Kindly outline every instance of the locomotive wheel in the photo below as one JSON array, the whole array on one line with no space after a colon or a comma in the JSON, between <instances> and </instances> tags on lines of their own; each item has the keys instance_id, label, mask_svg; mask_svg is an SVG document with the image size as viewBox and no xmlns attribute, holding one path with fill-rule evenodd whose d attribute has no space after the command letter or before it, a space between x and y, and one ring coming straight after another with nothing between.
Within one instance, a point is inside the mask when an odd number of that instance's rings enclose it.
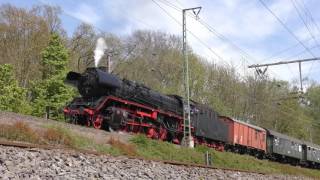
<instances>
[{"instance_id":1,"label":"locomotive wheel","mask_svg":"<svg viewBox=\"0 0 320 180\"><path fill-rule=\"evenodd\" d=\"M168 133L166 129L162 127L160 127L159 138L162 140L166 140L167 139L167 135Z\"/></svg>"},{"instance_id":2,"label":"locomotive wheel","mask_svg":"<svg viewBox=\"0 0 320 180\"><path fill-rule=\"evenodd\" d=\"M147 133L147 137L154 139L158 139L158 134L155 128L149 128Z\"/></svg>"},{"instance_id":3,"label":"locomotive wheel","mask_svg":"<svg viewBox=\"0 0 320 180\"><path fill-rule=\"evenodd\" d=\"M103 121L103 117L100 115L96 116L96 118L94 120L93 125L95 129L101 129Z\"/></svg>"}]
</instances>

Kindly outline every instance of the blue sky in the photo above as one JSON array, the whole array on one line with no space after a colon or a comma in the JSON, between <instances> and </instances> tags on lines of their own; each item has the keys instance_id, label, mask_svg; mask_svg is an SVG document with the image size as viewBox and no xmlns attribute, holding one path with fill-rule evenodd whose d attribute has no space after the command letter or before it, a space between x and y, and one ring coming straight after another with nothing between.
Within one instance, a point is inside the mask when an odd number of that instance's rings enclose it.
<instances>
[{"instance_id":1,"label":"blue sky","mask_svg":"<svg viewBox=\"0 0 320 180\"><path fill-rule=\"evenodd\" d=\"M91 24L97 28L107 32L115 33L120 36L127 35L135 30L140 29L158 30L173 34L181 35L181 26L165 13L164 9L181 24L181 8L200 6L203 7L199 15L201 21L206 23L224 37L231 41L232 44L218 37L195 19L188 17L187 24L187 28L199 38L197 39L188 34L188 42L195 51L197 53L211 61L222 63L232 64L237 67L240 74L253 73L245 67L252 64L313 57L294 36L295 36L316 56L320 56L320 47L316 47L320 41L319 37L320 31L320 13L317 9L320 5L320 1L314 0L264 0L265 4L273 11L290 30L294 35L290 34L264 6L257 0L152 0L77 0L0 0L1 3L9 3L21 7L31 8L34 5L44 4L57 5L61 7L63 11L61 18L64 26L70 37L74 30L82 21ZM270 76L290 81L298 78L298 64L269 67L268 71ZM302 67L304 77L308 77L320 82L319 72L320 62L313 63L304 63ZM280 54L278 52L289 47L292 48ZM301 15L300 18L294 5L297 7ZM236 48L234 44L242 50ZM218 56L214 55L213 50ZM303 23L302 18L307 26Z\"/></svg>"}]
</instances>

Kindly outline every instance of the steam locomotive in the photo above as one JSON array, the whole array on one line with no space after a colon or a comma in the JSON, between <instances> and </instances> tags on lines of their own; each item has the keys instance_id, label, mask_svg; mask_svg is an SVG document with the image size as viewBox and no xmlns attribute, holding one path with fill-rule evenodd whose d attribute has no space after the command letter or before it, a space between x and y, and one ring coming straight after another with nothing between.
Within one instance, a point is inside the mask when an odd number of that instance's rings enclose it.
<instances>
[{"instance_id":1,"label":"steam locomotive","mask_svg":"<svg viewBox=\"0 0 320 180\"><path fill-rule=\"evenodd\" d=\"M124 131L138 133L144 133L150 138L168 141L177 144L182 143L184 125L183 122L183 98L177 95L164 95L145 86L136 82L125 79L121 79L115 75L107 73L101 68L89 68L83 73L71 72L67 73L66 82L76 87L80 93L81 97L76 98L64 108L64 113L68 122L82 125L91 126L98 129L104 129L110 131ZM211 108L205 105L192 101L190 105L191 128L191 134L196 145L205 145L220 151L226 150L246 154L250 154L259 158L267 158L278 161L314 167L320 167L320 150L319 146L308 142L304 142L273 131L239 121L233 118L221 116Z\"/></svg>"}]
</instances>

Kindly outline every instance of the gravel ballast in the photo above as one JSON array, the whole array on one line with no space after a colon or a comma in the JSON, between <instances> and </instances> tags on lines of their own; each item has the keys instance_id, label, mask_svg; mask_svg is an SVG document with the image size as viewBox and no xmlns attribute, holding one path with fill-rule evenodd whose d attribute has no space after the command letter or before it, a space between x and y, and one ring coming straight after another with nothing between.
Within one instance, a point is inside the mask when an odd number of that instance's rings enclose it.
<instances>
[{"instance_id":1,"label":"gravel ballast","mask_svg":"<svg viewBox=\"0 0 320 180\"><path fill-rule=\"evenodd\" d=\"M194 167L189 167L166 164L158 162L127 158L125 157L99 156L70 151L56 150L28 149L0 146L0 175L1 179L211 179L282 179L306 179L308 178L282 175L265 175L261 174L240 172Z\"/></svg>"}]
</instances>

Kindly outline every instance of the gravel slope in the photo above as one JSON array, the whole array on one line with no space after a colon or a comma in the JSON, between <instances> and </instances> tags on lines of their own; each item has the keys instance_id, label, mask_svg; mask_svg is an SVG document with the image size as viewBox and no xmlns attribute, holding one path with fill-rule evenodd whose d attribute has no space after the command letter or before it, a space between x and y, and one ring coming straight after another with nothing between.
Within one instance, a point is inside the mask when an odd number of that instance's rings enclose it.
<instances>
[{"instance_id":1,"label":"gravel slope","mask_svg":"<svg viewBox=\"0 0 320 180\"><path fill-rule=\"evenodd\" d=\"M84 154L76 152L66 152L59 150L52 151L48 150L32 149L24 149L0 146L0 173L1 179L75 179L211 179L250 179L254 180L259 179L302 179L302 177L298 177L279 175L264 175L252 173L237 172L193 167L188 167L164 164L159 162L145 161L144 160L130 159L123 157L99 156Z\"/></svg>"}]
</instances>

